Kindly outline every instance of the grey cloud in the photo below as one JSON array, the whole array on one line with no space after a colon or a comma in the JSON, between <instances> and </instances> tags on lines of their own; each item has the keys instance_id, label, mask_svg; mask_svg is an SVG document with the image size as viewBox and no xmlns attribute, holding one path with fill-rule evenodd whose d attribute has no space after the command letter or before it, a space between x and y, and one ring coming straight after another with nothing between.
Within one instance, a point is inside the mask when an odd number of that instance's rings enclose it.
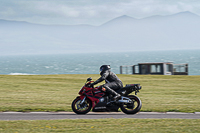
<instances>
[{"instance_id":1,"label":"grey cloud","mask_svg":"<svg viewBox=\"0 0 200 133\"><path fill-rule=\"evenodd\" d=\"M200 1L194 0L151 0L109 0L105 1L99 0L55 0L16 0L0 0L1 3L0 8L0 19L7 19L25 21L36 23L49 24L86 24L99 25L107 21L119 16L124 15L128 15L132 17L139 18L155 15L168 15L184 11L190 11L200 15Z\"/></svg>"}]
</instances>

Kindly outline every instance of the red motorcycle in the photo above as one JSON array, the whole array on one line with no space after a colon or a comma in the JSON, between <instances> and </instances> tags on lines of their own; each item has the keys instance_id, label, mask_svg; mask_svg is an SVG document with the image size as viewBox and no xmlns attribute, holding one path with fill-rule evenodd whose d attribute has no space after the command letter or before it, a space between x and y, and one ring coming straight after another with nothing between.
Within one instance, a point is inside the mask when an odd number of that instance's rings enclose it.
<instances>
[{"instance_id":1,"label":"red motorcycle","mask_svg":"<svg viewBox=\"0 0 200 133\"><path fill-rule=\"evenodd\" d=\"M102 91L102 86L95 87L88 87L93 81L92 82L92 78L88 78L84 86L80 89L79 94L81 96L79 96L73 101L71 106L73 111L77 114L85 114L89 112L92 109L93 112L118 112L118 110L120 107L122 111L127 114L135 114L140 111L140 110L142 106L141 100L136 96L139 91L141 88L140 84L129 84L122 88L116 91L118 93L122 96L121 97L119 100L115 101L111 100L113 99L113 96ZM133 92L134 92L135 90L135 95L128 95Z\"/></svg>"}]
</instances>

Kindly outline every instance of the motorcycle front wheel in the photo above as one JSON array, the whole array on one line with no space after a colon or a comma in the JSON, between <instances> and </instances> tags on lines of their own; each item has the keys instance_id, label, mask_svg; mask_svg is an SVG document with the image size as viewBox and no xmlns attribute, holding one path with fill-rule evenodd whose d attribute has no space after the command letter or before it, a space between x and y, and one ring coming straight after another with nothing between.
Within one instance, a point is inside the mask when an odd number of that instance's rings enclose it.
<instances>
[{"instance_id":1,"label":"motorcycle front wheel","mask_svg":"<svg viewBox=\"0 0 200 133\"><path fill-rule=\"evenodd\" d=\"M124 113L129 114L135 114L140 111L141 107L142 107L142 103L140 99L138 97L133 95L131 95L127 96L127 97L132 100L132 103L124 103L121 107L121 109Z\"/></svg>"},{"instance_id":2,"label":"motorcycle front wheel","mask_svg":"<svg viewBox=\"0 0 200 133\"><path fill-rule=\"evenodd\" d=\"M77 114L85 114L89 112L91 110L92 106L92 102L88 99L86 98L84 103L80 104L82 100L78 97L79 98L74 99L74 101L73 101L71 106L73 111Z\"/></svg>"}]
</instances>

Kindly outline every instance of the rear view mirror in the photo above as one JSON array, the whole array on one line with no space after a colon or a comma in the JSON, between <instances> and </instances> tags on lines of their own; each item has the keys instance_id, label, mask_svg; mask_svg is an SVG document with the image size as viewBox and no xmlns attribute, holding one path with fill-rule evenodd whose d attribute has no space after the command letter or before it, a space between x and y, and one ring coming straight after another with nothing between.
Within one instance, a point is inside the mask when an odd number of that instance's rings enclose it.
<instances>
[{"instance_id":1,"label":"rear view mirror","mask_svg":"<svg viewBox=\"0 0 200 133\"><path fill-rule=\"evenodd\" d=\"M87 79L87 81L91 81L93 79L91 77Z\"/></svg>"}]
</instances>

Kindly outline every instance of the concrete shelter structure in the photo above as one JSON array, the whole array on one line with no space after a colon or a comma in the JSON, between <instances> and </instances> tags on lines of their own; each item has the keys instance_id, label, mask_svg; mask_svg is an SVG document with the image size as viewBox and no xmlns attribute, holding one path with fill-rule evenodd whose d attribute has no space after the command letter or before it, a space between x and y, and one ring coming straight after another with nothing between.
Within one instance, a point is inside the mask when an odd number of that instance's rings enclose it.
<instances>
[{"instance_id":1,"label":"concrete shelter structure","mask_svg":"<svg viewBox=\"0 0 200 133\"><path fill-rule=\"evenodd\" d=\"M120 66L120 74L143 74L160 75L188 75L188 64L173 64L173 62L154 62L152 63L139 63L136 65Z\"/></svg>"}]
</instances>

